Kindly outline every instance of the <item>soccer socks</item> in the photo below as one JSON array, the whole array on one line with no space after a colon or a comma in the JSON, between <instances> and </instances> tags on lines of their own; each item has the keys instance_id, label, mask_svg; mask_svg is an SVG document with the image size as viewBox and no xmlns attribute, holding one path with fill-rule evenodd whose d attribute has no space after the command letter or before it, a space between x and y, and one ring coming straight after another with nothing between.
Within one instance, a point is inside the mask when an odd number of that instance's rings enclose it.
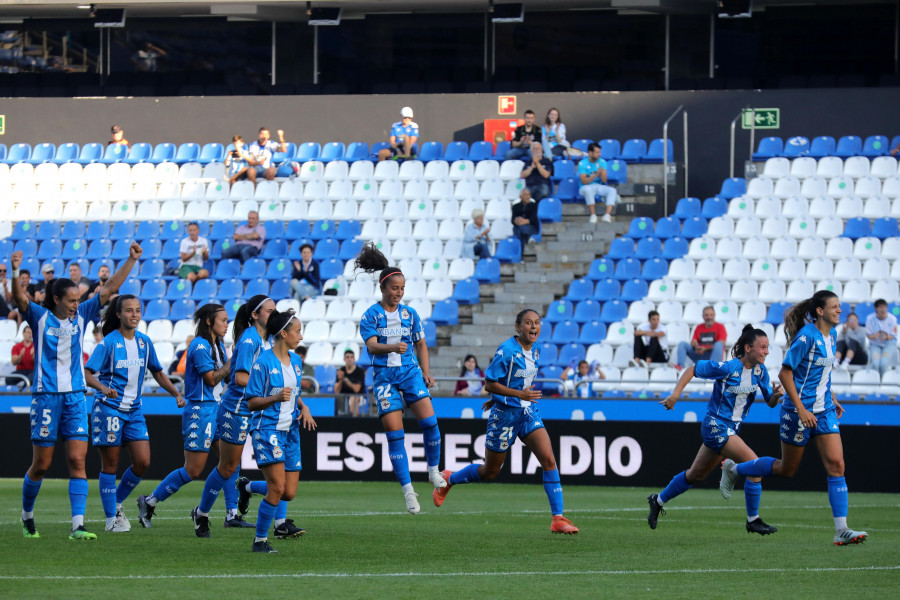
<instances>
[{"instance_id":1,"label":"soccer socks","mask_svg":"<svg viewBox=\"0 0 900 600\"><path fill-rule=\"evenodd\" d=\"M386 432L386 437L388 441L388 445L389 455L395 475L402 486L411 485L411 480L407 454L404 441L404 429L394 431L390 431Z\"/></svg>"},{"instance_id":2,"label":"soccer socks","mask_svg":"<svg viewBox=\"0 0 900 600\"><path fill-rule=\"evenodd\" d=\"M429 468L436 468L439 466L441 453L441 437L436 416L433 415L424 419L418 421L422 431L425 449L427 464Z\"/></svg>"},{"instance_id":3,"label":"soccer socks","mask_svg":"<svg viewBox=\"0 0 900 600\"><path fill-rule=\"evenodd\" d=\"M123 475L116 490L116 503L121 505L124 501L139 484L142 480L142 478L135 475L130 466Z\"/></svg>"},{"instance_id":4,"label":"soccer socks","mask_svg":"<svg viewBox=\"0 0 900 600\"><path fill-rule=\"evenodd\" d=\"M266 495L268 492L267 483L263 480L258 481L252 481L249 483L249 487L247 491L254 494L259 494Z\"/></svg>"},{"instance_id":5,"label":"soccer socks","mask_svg":"<svg viewBox=\"0 0 900 600\"><path fill-rule=\"evenodd\" d=\"M258 510L258 514L256 524L256 537L255 541L262 541L266 540L268 531L271 525L277 509L275 505L270 504L265 498L260 503Z\"/></svg>"},{"instance_id":6,"label":"soccer socks","mask_svg":"<svg viewBox=\"0 0 900 600\"><path fill-rule=\"evenodd\" d=\"M288 501L282 499L277 506L274 516L276 522L276 526L281 524L286 519L288 507Z\"/></svg>"},{"instance_id":7,"label":"soccer socks","mask_svg":"<svg viewBox=\"0 0 900 600\"><path fill-rule=\"evenodd\" d=\"M772 467L776 459L772 457L762 457L754 460L742 463L736 465L735 469L738 475L745 477L763 477L772 475Z\"/></svg>"},{"instance_id":8,"label":"soccer socks","mask_svg":"<svg viewBox=\"0 0 900 600\"><path fill-rule=\"evenodd\" d=\"M543 485L549 501L551 509L551 514L555 516L563 514L563 494L558 471L556 468L555 470L543 472Z\"/></svg>"},{"instance_id":9,"label":"soccer socks","mask_svg":"<svg viewBox=\"0 0 900 600\"><path fill-rule=\"evenodd\" d=\"M209 512L214 504L226 481L219 472L218 468L214 468L208 477L205 483L200 503L198 509L198 513L202 516L208 516Z\"/></svg>"},{"instance_id":10,"label":"soccer socks","mask_svg":"<svg viewBox=\"0 0 900 600\"><path fill-rule=\"evenodd\" d=\"M22 500L22 507L23 519L33 518L32 514L36 499L41 487L42 480L32 481L26 473L23 481Z\"/></svg>"},{"instance_id":11,"label":"soccer socks","mask_svg":"<svg viewBox=\"0 0 900 600\"><path fill-rule=\"evenodd\" d=\"M689 490L693 486L686 480L686 472L683 471L673 477L669 484L658 494L658 501L661 506L667 502Z\"/></svg>"},{"instance_id":12,"label":"soccer socks","mask_svg":"<svg viewBox=\"0 0 900 600\"><path fill-rule=\"evenodd\" d=\"M84 515L86 510L86 506L89 486L86 478L70 478L68 487L71 509L73 529L83 525Z\"/></svg>"},{"instance_id":13,"label":"soccer socks","mask_svg":"<svg viewBox=\"0 0 900 600\"><path fill-rule=\"evenodd\" d=\"M99 475L99 489L102 506L107 519L115 518L116 514L116 475L102 472Z\"/></svg>"},{"instance_id":14,"label":"soccer socks","mask_svg":"<svg viewBox=\"0 0 900 600\"><path fill-rule=\"evenodd\" d=\"M155 507L156 503L165 500L180 489L184 485L192 481L184 467L173 471L160 483L151 495L148 503Z\"/></svg>"},{"instance_id":15,"label":"soccer socks","mask_svg":"<svg viewBox=\"0 0 900 600\"><path fill-rule=\"evenodd\" d=\"M225 481L224 490L225 505L227 510L228 518L232 518L237 515L238 495L236 484L236 482L239 476L239 469L236 469L232 475Z\"/></svg>"},{"instance_id":16,"label":"soccer socks","mask_svg":"<svg viewBox=\"0 0 900 600\"><path fill-rule=\"evenodd\" d=\"M836 531L841 531L847 528L848 503L848 489L844 476L838 477L828 476L828 496L834 518Z\"/></svg>"},{"instance_id":17,"label":"soccer socks","mask_svg":"<svg viewBox=\"0 0 900 600\"><path fill-rule=\"evenodd\" d=\"M473 463L452 474L449 479L449 485L453 485L465 483L480 482L480 477L478 473L478 464Z\"/></svg>"},{"instance_id":18,"label":"soccer socks","mask_svg":"<svg viewBox=\"0 0 900 600\"><path fill-rule=\"evenodd\" d=\"M760 502L762 487L760 482L754 482L749 480L745 480L744 485L745 504L749 522L757 519Z\"/></svg>"}]
</instances>

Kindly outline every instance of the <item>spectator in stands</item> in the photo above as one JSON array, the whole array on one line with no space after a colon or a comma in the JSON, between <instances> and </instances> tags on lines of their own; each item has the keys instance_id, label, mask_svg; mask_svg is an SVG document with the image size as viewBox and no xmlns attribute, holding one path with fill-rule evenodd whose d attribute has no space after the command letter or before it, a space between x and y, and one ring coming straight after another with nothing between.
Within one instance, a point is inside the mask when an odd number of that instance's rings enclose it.
<instances>
[{"instance_id":1,"label":"spectator in stands","mask_svg":"<svg viewBox=\"0 0 900 600\"><path fill-rule=\"evenodd\" d=\"M294 351L303 359L302 376L304 379L301 379L300 386L303 393L315 393L315 384L309 379L305 379L308 377L315 381L315 371L313 366L307 363L306 359L307 353L307 346L299 345Z\"/></svg>"},{"instance_id":2,"label":"spectator in stands","mask_svg":"<svg viewBox=\"0 0 900 600\"><path fill-rule=\"evenodd\" d=\"M307 299L316 297L320 294L321 288L321 280L319 264L313 257L313 249L311 245L307 244L303 244L300 249L301 253L301 261L293 261L291 289L294 298L301 303Z\"/></svg>"},{"instance_id":3,"label":"spectator in stands","mask_svg":"<svg viewBox=\"0 0 900 600\"><path fill-rule=\"evenodd\" d=\"M537 213L537 203L532 201L531 191L526 187L520 191L520 202L512 205L512 216L513 232L520 240L523 253L525 247L531 240L532 236L539 232L539 223Z\"/></svg>"},{"instance_id":4,"label":"spectator in stands","mask_svg":"<svg viewBox=\"0 0 900 600\"><path fill-rule=\"evenodd\" d=\"M868 316L866 322L866 333L869 340L870 355L869 360L869 366L877 370L882 375L895 365L897 352L896 344L897 324L897 318L888 312L886 299L877 299L874 304L875 312Z\"/></svg>"},{"instance_id":5,"label":"spectator in stands","mask_svg":"<svg viewBox=\"0 0 900 600\"><path fill-rule=\"evenodd\" d=\"M896 157L900 151L900 142L898 142L897 146L891 150L890 151L890 155Z\"/></svg>"},{"instance_id":6,"label":"spectator in stands","mask_svg":"<svg viewBox=\"0 0 900 600\"><path fill-rule=\"evenodd\" d=\"M512 160L518 159L523 160L527 157L529 149L534 142L541 143L542 139L540 127L535 125L535 115L534 111L529 109L525 111L524 116L525 123L516 128L510 150L506 152L505 159Z\"/></svg>"},{"instance_id":7,"label":"spectator in stands","mask_svg":"<svg viewBox=\"0 0 900 600\"><path fill-rule=\"evenodd\" d=\"M472 219L465 228L461 256L465 258L475 259L476 255L480 258L487 258L491 257L491 241L490 234L491 228L487 227L484 221L484 211L478 209L474 209L471 214Z\"/></svg>"},{"instance_id":8,"label":"spectator in stands","mask_svg":"<svg viewBox=\"0 0 900 600\"><path fill-rule=\"evenodd\" d=\"M16 367L14 373L26 377L29 383L32 381L34 369L35 350L33 342L32 330L27 324L22 331L23 339L22 341L14 345L11 351L11 363ZM11 378L7 380L7 384L12 385L22 384L21 380Z\"/></svg>"},{"instance_id":9,"label":"spectator in stands","mask_svg":"<svg viewBox=\"0 0 900 600\"><path fill-rule=\"evenodd\" d=\"M233 235L234 242L227 247L222 249L222 258L234 258L239 259L241 263L260 254L266 235L266 228L259 223L259 215L257 211L250 211L247 216L247 223L239 226Z\"/></svg>"},{"instance_id":10,"label":"spectator in stands","mask_svg":"<svg viewBox=\"0 0 900 600\"><path fill-rule=\"evenodd\" d=\"M389 140L390 147L379 151L378 157L378 161L382 161L390 158L403 159L407 159L414 158L413 147L417 142L419 135L419 126L413 120L413 112L412 108L407 106L401 109L401 121L392 124Z\"/></svg>"},{"instance_id":11,"label":"spectator in stands","mask_svg":"<svg viewBox=\"0 0 900 600\"><path fill-rule=\"evenodd\" d=\"M92 289L89 298L92 298L99 293L102 288L104 287L110 276L110 268L106 264L99 266L98 273L98 282L92 282Z\"/></svg>"},{"instance_id":12,"label":"spectator in stands","mask_svg":"<svg viewBox=\"0 0 900 600\"><path fill-rule=\"evenodd\" d=\"M596 361L590 365L586 360L582 360L577 363L577 368L570 365L565 368L559 378L567 381L566 387L575 391L577 397L585 398L590 396L592 391L592 384L577 385L583 381L602 380L606 379L605 375Z\"/></svg>"},{"instance_id":13,"label":"spectator in stands","mask_svg":"<svg viewBox=\"0 0 900 600\"><path fill-rule=\"evenodd\" d=\"M34 303L42 304L45 297L45 290L47 286L55 277L55 271L53 266L49 263L45 263L41 270L43 281L36 281L30 284L27 289L27 293Z\"/></svg>"},{"instance_id":14,"label":"spectator in stands","mask_svg":"<svg viewBox=\"0 0 900 600\"><path fill-rule=\"evenodd\" d=\"M866 350L866 330L859 326L859 319L857 313L851 312L847 317L846 321L838 333L835 358L840 368L847 369L848 365L866 365L868 361L868 354Z\"/></svg>"},{"instance_id":15,"label":"spectator in stands","mask_svg":"<svg viewBox=\"0 0 900 600\"><path fill-rule=\"evenodd\" d=\"M251 158L250 154L246 150L242 136L236 135L231 139L234 147L226 156L224 162L226 169L226 173L225 177L232 186L238 180L248 179L255 183L256 173L256 169L250 169L248 165Z\"/></svg>"},{"instance_id":16,"label":"spectator in stands","mask_svg":"<svg viewBox=\"0 0 900 600\"><path fill-rule=\"evenodd\" d=\"M481 395L486 393L484 389L484 374L478 365L476 357L468 353L465 357L459 377L464 379L459 379L455 385L454 395L476 396Z\"/></svg>"},{"instance_id":17,"label":"spectator in stands","mask_svg":"<svg viewBox=\"0 0 900 600\"><path fill-rule=\"evenodd\" d=\"M659 313L654 310L648 313L648 321L637 327L635 331L633 352L634 358L630 361L633 366L649 367L652 362L664 364L668 361L668 349L667 330L660 322Z\"/></svg>"},{"instance_id":18,"label":"spectator in stands","mask_svg":"<svg viewBox=\"0 0 900 600\"><path fill-rule=\"evenodd\" d=\"M188 224L188 237L182 240L180 244L180 254L181 262L178 273L179 277L194 283L199 280L208 278L210 274L208 270L204 268L204 262L209 259L209 253L210 245L207 239L199 236L199 225L195 221Z\"/></svg>"},{"instance_id":19,"label":"spectator in stands","mask_svg":"<svg viewBox=\"0 0 900 600\"><path fill-rule=\"evenodd\" d=\"M360 416L361 412L366 416L368 413L365 392L365 369L356 364L356 356L352 349L347 348L343 355L344 365L337 370L334 390L335 394L355 394L348 398L348 402L351 416Z\"/></svg>"},{"instance_id":20,"label":"spectator in stands","mask_svg":"<svg viewBox=\"0 0 900 600\"><path fill-rule=\"evenodd\" d=\"M19 277L20 287L25 290L28 297L30 301L35 302L33 294L30 290L31 286L31 278L30 271L26 269L20 269L20 273Z\"/></svg>"},{"instance_id":21,"label":"spectator in stands","mask_svg":"<svg viewBox=\"0 0 900 600\"><path fill-rule=\"evenodd\" d=\"M611 213L618 199L617 190L607 184L607 162L600 157L601 149L597 143L591 143L588 147L587 160L582 159L578 164L577 172L581 185L578 193L583 196L590 211L589 222L597 223L594 204L597 196L602 197L606 206L606 211L602 218L603 222L611 222Z\"/></svg>"},{"instance_id":22,"label":"spectator in stands","mask_svg":"<svg viewBox=\"0 0 900 600\"><path fill-rule=\"evenodd\" d=\"M554 107L549 110L545 118L545 123L541 129L541 139L544 149L544 154L548 157L579 157L583 155L579 150L572 148L566 137L566 128L561 119L560 113L558 109Z\"/></svg>"},{"instance_id":23,"label":"spectator in stands","mask_svg":"<svg viewBox=\"0 0 900 600\"><path fill-rule=\"evenodd\" d=\"M699 360L706 360L721 361L723 357L724 347L727 336L726 328L715 320L715 309L711 306L706 306L702 313L703 323L698 325L695 329L690 342L680 342L677 348L677 355L675 367L679 371L685 367L689 358L695 363Z\"/></svg>"},{"instance_id":24,"label":"spectator in stands","mask_svg":"<svg viewBox=\"0 0 900 600\"><path fill-rule=\"evenodd\" d=\"M132 55L131 60L138 72L156 72L158 69L158 58L167 56L167 52L161 48L148 41L136 52Z\"/></svg>"},{"instance_id":25,"label":"spectator in stands","mask_svg":"<svg viewBox=\"0 0 900 600\"><path fill-rule=\"evenodd\" d=\"M69 279L77 285L81 293L80 302L84 302L88 300L91 294L91 291L96 287L92 281L87 277L84 277L80 264L74 260L68 267Z\"/></svg>"},{"instance_id":26,"label":"spectator in stands","mask_svg":"<svg viewBox=\"0 0 900 600\"><path fill-rule=\"evenodd\" d=\"M121 127L117 125L113 125L111 128L112 139L108 143L108 145L124 145L130 149L130 143L124 136L124 131Z\"/></svg>"},{"instance_id":27,"label":"spectator in stands","mask_svg":"<svg viewBox=\"0 0 900 600\"><path fill-rule=\"evenodd\" d=\"M21 289L26 290L26 294L30 301L34 302L34 297L29 291L31 278L30 273L27 269L20 269L19 276L19 284ZM9 305L10 309L7 318L16 320L18 326L20 325L23 319L15 303L10 295L9 300ZM11 291L11 280L5 288Z\"/></svg>"},{"instance_id":28,"label":"spectator in stands","mask_svg":"<svg viewBox=\"0 0 900 600\"><path fill-rule=\"evenodd\" d=\"M186 338L184 346L177 350L171 363L168 368L168 375L179 375L184 376L186 368L186 351L195 336L192 334L188 334Z\"/></svg>"},{"instance_id":29,"label":"spectator in stands","mask_svg":"<svg viewBox=\"0 0 900 600\"><path fill-rule=\"evenodd\" d=\"M552 160L544 156L543 148L540 142L533 142L531 148L531 161L526 166L521 173L521 177L525 179L525 187L530 190L533 198L538 201L551 195L552 189L552 185L550 179L554 172Z\"/></svg>"},{"instance_id":30,"label":"spectator in stands","mask_svg":"<svg viewBox=\"0 0 900 600\"><path fill-rule=\"evenodd\" d=\"M2 298L0 298L0 318L10 318L11 310L15 305L12 298L11 283L7 277L7 267L4 263L0 263L0 286L2 286Z\"/></svg>"},{"instance_id":31,"label":"spectator in stands","mask_svg":"<svg viewBox=\"0 0 900 600\"><path fill-rule=\"evenodd\" d=\"M268 180L273 180L275 176L277 169L272 160L274 152L287 152L287 144L284 139L284 131L280 129L276 132L279 138L279 142L272 141L269 129L265 127L261 127L258 135L258 139L250 145L248 163L249 167L248 172L248 178L255 182L256 178L261 176ZM253 171L252 175L249 171Z\"/></svg>"}]
</instances>

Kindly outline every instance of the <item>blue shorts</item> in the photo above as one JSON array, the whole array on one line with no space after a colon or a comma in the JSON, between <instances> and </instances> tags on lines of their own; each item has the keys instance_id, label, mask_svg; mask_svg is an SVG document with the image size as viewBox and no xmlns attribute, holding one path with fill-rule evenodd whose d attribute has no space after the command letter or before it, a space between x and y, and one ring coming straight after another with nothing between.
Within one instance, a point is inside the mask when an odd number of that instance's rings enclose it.
<instances>
[{"instance_id":1,"label":"blue shorts","mask_svg":"<svg viewBox=\"0 0 900 600\"><path fill-rule=\"evenodd\" d=\"M799 419L798 413L789 411L782 407L780 421L780 438L782 442L796 446L805 447L812 436L828 434L839 434L840 432L835 407L816 415L818 426L814 429L810 429L803 426Z\"/></svg>"},{"instance_id":2,"label":"blue shorts","mask_svg":"<svg viewBox=\"0 0 900 600\"><path fill-rule=\"evenodd\" d=\"M189 403L184 407L182 417L182 432L185 450L195 452L203 452L208 453L215 437L216 429L216 417L219 404L215 402L203 402L199 403Z\"/></svg>"},{"instance_id":3,"label":"blue shorts","mask_svg":"<svg viewBox=\"0 0 900 600\"><path fill-rule=\"evenodd\" d=\"M534 431L544 428L537 406L533 405L524 408L512 407L498 403L494 403L488 419L485 447L493 452L504 453L514 442L517 437L523 440Z\"/></svg>"},{"instance_id":4,"label":"blue shorts","mask_svg":"<svg viewBox=\"0 0 900 600\"><path fill-rule=\"evenodd\" d=\"M123 412L107 405L95 399L92 414L92 440L94 446L105 447L119 447L124 443L135 441L147 441L149 437L145 419L141 407L132 412Z\"/></svg>"},{"instance_id":5,"label":"blue shorts","mask_svg":"<svg viewBox=\"0 0 900 600\"><path fill-rule=\"evenodd\" d=\"M81 440L88 441L89 420L84 392L72 392L70 393L53 394L41 393L32 395L31 412L31 440L33 445L44 447L53 447L58 439L67 440Z\"/></svg>"},{"instance_id":6,"label":"blue shorts","mask_svg":"<svg viewBox=\"0 0 900 600\"><path fill-rule=\"evenodd\" d=\"M271 429L253 430L253 447L256 461L259 466L264 466L283 462L285 471L300 471L302 468L300 442L300 430L299 425L295 424L287 431Z\"/></svg>"},{"instance_id":7,"label":"blue shorts","mask_svg":"<svg viewBox=\"0 0 900 600\"><path fill-rule=\"evenodd\" d=\"M215 439L220 439L230 444L243 446L248 436L248 432L250 413L237 413L229 411L224 407L224 403L219 403L217 413Z\"/></svg>"},{"instance_id":8,"label":"blue shorts","mask_svg":"<svg viewBox=\"0 0 900 600\"><path fill-rule=\"evenodd\" d=\"M714 415L707 414L704 418L701 427L701 434L703 441L703 445L718 452L726 445L729 437L738 435L740 429L741 423L736 423L732 421L724 419Z\"/></svg>"},{"instance_id":9,"label":"blue shorts","mask_svg":"<svg viewBox=\"0 0 900 600\"><path fill-rule=\"evenodd\" d=\"M378 407L378 416L380 417L388 413L403 410L403 401L410 405L424 398L429 398L430 394L422 376L421 370L418 365L408 365L399 367L377 367L374 373L373 386Z\"/></svg>"},{"instance_id":10,"label":"blue shorts","mask_svg":"<svg viewBox=\"0 0 900 600\"><path fill-rule=\"evenodd\" d=\"M255 165L253 166L249 166L247 170L251 169L255 170L256 174L260 176L264 175L267 169L268 168L261 165Z\"/></svg>"}]
</instances>

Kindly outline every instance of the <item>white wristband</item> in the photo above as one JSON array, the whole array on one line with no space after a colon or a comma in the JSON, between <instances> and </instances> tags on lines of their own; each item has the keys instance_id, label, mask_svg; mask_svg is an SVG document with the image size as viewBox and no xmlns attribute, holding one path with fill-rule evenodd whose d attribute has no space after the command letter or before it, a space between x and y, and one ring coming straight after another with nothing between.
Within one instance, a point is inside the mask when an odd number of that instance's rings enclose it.
<instances>
[{"instance_id":1,"label":"white wristband","mask_svg":"<svg viewBox=\"0 0 900 600\"><path fill-rule=\"evenodd\" d=\"M19 269L17 268L12 271L12 275L14 278L18 278L20 273Z\"/></svg>"}]
</instances>

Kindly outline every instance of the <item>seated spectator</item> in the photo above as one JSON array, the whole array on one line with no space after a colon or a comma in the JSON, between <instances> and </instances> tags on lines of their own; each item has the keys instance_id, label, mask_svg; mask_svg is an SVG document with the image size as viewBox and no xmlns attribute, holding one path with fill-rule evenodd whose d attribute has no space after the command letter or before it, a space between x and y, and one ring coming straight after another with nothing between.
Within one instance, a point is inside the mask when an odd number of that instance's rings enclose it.
<instances>
[{"instance_id":1,"label":"seated spectator","mask_svg":"<svg viewBox=\"0 0 900 600\"><path fill-rule=\"evenodd\" d=\"M531 154L530 161L521 172L521 176L525 181L526 188L530 190L533 198L538 201L551 195L552 189L551 177L554 171L552 160L544 156L543 148L540 142L533 142L531 148Z\"/></svg>"},{"instance_id":2,"label":"seated spectator","mask_svg":"<svg viewBox=\"0 0 900 600\"><path fill-rule=\"evenodd\" d=\"M14 316L10 316L15 305L12 299L11 284L7 277L7 267L4 263L0 263L0 286L2 286L2 297L0 297L0 318L15 318Z\"/></svg>"},{"instance_id":3,"label":"seated spectator","mask_svg":"<svg viewBox=\"0 0 900 600\"><path fill-rule=\"evenodd\" d=\"M306 362L307 351L307 347L303 345L299 345L294 351L303 359L302 378L300 384L302 393L315 393L316 387L314 383L315 377L315 371L314 367Z\"/></svg>"},{"instance_id":4,"label":"seated spectator","mask_svg":"<svg viewBox=\"0 0 900 600\"><path fill-rule=\"evenodd\" d=\"M560 113L558 109L554 107L549 110L545 118L545 123L541 129L542 136L541 140L544 147L544 153L548 158L559 157L567 157L578 158L582 156L582 152L577 149L573 148L566 138L566 128L561 119Z\"/></svg>"},{"instance_id":5,"label":"seated spectator","mask_svg":"<svg viewBox=\"0 0 900 600\"><path fill-rule=\"evenodd\" d=\"M14 373L26 377L29 384L24 384L20 379L14 378L7 379L7 385L20 385L24 388L28 387L33 379L35 352L33 341L32 331L27 324L22 331L23 340L15 344L11 351L11 363L16 367Z\"/></svg>"},{"instance_id":6,"label":"seated spectator","mask_svg":"<svg viewBox=\"0 0 900 600\"><path fill-rule=\"evenodd\" d=\"M900 151L900 142L898 142L897 146L891 150L890 151L890 155L896 157Z\"/></svg>"},{"instance_id":7,"label":"seated spectator","mask_svg":"<svg viewBox=\"0 0 900 600\"><path fill-rule=\"evenodd\" d=\"M866 348L867 335L865 328L859 326L859 316L852 311L847 317L846 321L838 332L835 360L839 367L846 370L849 365L867 365L869 357Z\"/></svg>"},{"instance_id":8,"label":"seated spectator","mask_svg":"<svg viewBox=\"0 0 900 600\"><path fill-rule=\"evenodd\" d=\"M379 162L390 158L403 159L407 159L414 158L413 147L417 142L419 135L419 126L413 120L413 112L412 108L407 106L401 109L401 121L396 122L392 125L389 140L390 147L379 151L378 158Z\"/></svg>"},{"instance_id":9,"label":"seated spectator","mask_svg":"<svg viewBox=\"0 0 900 600\"><path fill-rule=\"evenodd\" d=\"M77 285L81 294L80 302L85 302L90 298L92 290L96 287L90 279L84 276L80 264L74 261L68 266L69 279Z\"/></svg>"},{"instance_id":10,"label":"seated spectator","mask_svg":"<svg viewBox=\"0 0 900 600\"><path fill-rule=\"evenodd\" d=\"M273 154L277 152L287 152L287 144L284 139L284 131L280 129L276 132L279 138L279 142L270 141L270 131L265 127L261 127L258 136L258 140L252 143L249 148L248 166L248 179L255 182L256 178L261 176L268 180L273 180L276 174L277 168L272 162Z\"/></svg>"},{"instance_id":11,"label":"seated spectator","mask_svg":"<svg viewBox=\"0 0 900 600\"><path fill-rule=\"evenodd\" d=\"M222 258L234 258L239 259L241 263L260 254L266 235L266 228L259 223L259 216L257 211L250 211L247 216L247 223L238 227L233 235L234 242L227 247L222 249Z\"/></svg>"},{"instance_id":12,"label":"seated spectator","mask_svg":"<svg viewBox=\"0 0 900 600\"><path fill-rule=\"evenodd\" d=\"M148 41L138 50L132 55L131 60L138 72L156 72L158 69L158 58L167 56L167 52L161 48Z\"/></svg>"},{"instance_id":13,"label":"seated spectator","mask_svg":"<svg viewBox=\"0 0 900 600\"><path fill-rule=\"evenodd\" d=\"M179 277L194 283L199 280L208 278L210 274L208 270L204 268L204 262L209 259L210 244L206 238L199 236L199 225L195 221L188 224L188 237L182 240L180 244L180 257L181 261L178 273Z\"/></svg>"},{"instance_id":14,"label":"seated spectator","mask_svg":"<svg viewBox=\"0 0 900 600\"><path fill-rule=\"evenodd\" d=\"M476 255L480 258L487 258L491 257L491 249L490 228L485 225L484 220L484 211L476 208L471 214L472 219L465 228L461 256L465 258L475 259Z\"/></svg>"},{"instance_id":15,"label":"seated spectator","mask_svg":"<svg viewBox=\"0 0 900 600\"><path fill-rule=\"evenodd\" d=\"M541 143L542 139L541 134L541 128L535 125L535 112L529 109L525 111L524 116L525 123L516 128L510 149L504 157L508 160L525 160L528 156L529 150L534 142Z\"/></svg>"},{"instance_id":16,"label":"seated spectator","mask_svg":"<svg viewBox=\"0 0 900 600\"><path fill-rule=\"evenodd\" d=\"M877 370L882 375L896 364L897 349L896 345L897 323L896 317L888 312L886 299L877 299L874 304L875 312L868 316L866 322L866 333L869 340L869 367Z\"/></svg>"},{"instance_id":17,"label":"seated spectator","mask_svg":"<svg viewBox=\"0 0 900 600\"><path fill-rule=\"evenodd\" d=\"M124 131L121 127L117 125L113 125L111 128L112 139L108 141L108 145L123 145L130 149L130 143L124 136Z\"/></svg>"},{"instance_id":18,"label":"seated spectator","mask_svg":"<svg viewBox=\"0 0 900 600\"><path fill-rule=\"evenodd\" d=\"M634 342L634 358L630 361L633 366L649 367L652 362L664 364L668 362L668 349L667 330L660 322L659 313L654 310L648 313L648 321L637 327L635 331Z\"/></svg>"},{"instance_id":19,"label":"seated spectator","mask_svg":"<svg viewBox=\"0 0 900 600\"><path fill-rule=\"evenodd\" d=\"M93 339L95 345L103 341L103 337L102 330L100 326L95 326L92 331Z\"/></svg>"},{"instance_id":20,"label":"seated spectator","mask_svg":"<svg viewBox=\"0 0 900 600\"><path fill-rule=\"evenodd\" d=\"M605 222L611 222L611 213L618 199L618 195L615 188L607 185L607 162L600 158L601 148L597 143L591 143L588 147L587 159L582 159L578 164L577 171L581 185L578 193L583 196L590 211L589 222L597 223L594 204L597 196L602 197L606 207L606 212L601 219Z\"/></svg>"},{"instance_id":21,"label":"seated spectator","mask_svg":"<svg viewBox=\"0 0 900 600\"><path fill-rule=\"evenodd\" d=\"M23 320L21 315L11 296L11 280L5 287L6 291L9 292L8 301L9 311L6 317L12 320L16 320L18 326ZM19 274L19 282L20 288L26 291L26 294L29 300L33 302L34 300L33 294L28 291L31 286L30 282L31 280L30 272L26 269L20 269Z\"/></svg>"},{"instance_id":22,"label":"seated spectator","mask_svg":"<svg viewBox=\"0 0 900 600\"><path fill-rule=\"evenodd\" d=\"M90 293L89 298L96 296L105 285L110 276L110 270L108 266L104 264L99 267L98 272L98 282L92 282L92 290Z\"/></svg>"},{"instance_id":23,"label":"seated spectator","mask_svg":"<svg viewBox=\"0 0 900 600\"><path fill-rule=\"evenodd\" d=\"M589 364L586 360L580 360L577 365L577 370L571 365L567 366L563 371L560 377L567 381L566 388L573 389L578 397L585 398L592 395L592 384L577 385L581 382L599 380L605 380L606 378L598 363Z\"/></svg>"},{"instance_id":24,"label":"seated spectator","mask_svg":"<svg viewBox=\"0 0 900 600\"><path fill-rule=\"evenodd\" d=\"M520 193L520 202L512 205L512 216L513 232L520 240L523 253L525 246L531 241L531 237L539 233L539 222L537 214L537 203L532 201L531 191L527 188L523 188Z\"/></svg>"},{"instance_id":25,"label":"seated spectator","mask_svg":"<svg viewBox=\"0 0 900 600\"><path fill-rule=\"evenodd\" d=\"M459 377L464 378L457 381L453 395L477 396L487 393L484 389L484 373L479 367L475 356L468 353L465 357Z\"/></svg>"},{"instance_id":26,"label":"seated spectator","mask_svg":"<svg viewBox=\"0 0 900 600\"><path fill-rule=\"evenodd\" d=\"M186 351L195 336L190 333L186 338L184 345L176 351L173 359L168 368L168 373L171 375L177 375L184 376L186 368Z\"/></svg>"},{"instance_id":27,"label":"seated spectator","mask_svg":"<svg viewBox=\"0 0 900 600\"><path fill-rule=\"evenodd\" d=\"M53 266L49 263L45 263L42 267L41 272L43 277L43 281L36 281L30 284L27 289L27 292L31 300L38 304L42 304L44 300L46 287L55 277L55 271Z\"/></svg>"},{"instance_id":28,"label":"seated spectator","mask_svg":"<svg viewBox=\"0 0 900 600\"><path fill-rule=\"evenodd\" d=\"M365 385L365 369L356 365L356 358L352 349L346 349L343 355L344 365L337 370L334 390L335 394L353 394L348 400L351 417L360 416L361 411L364 415L368 415L368 409Z\"/></svg>"},{"instance_id":29,"label":"seated spectator","mask_svg":"<svg viewBox=\"0 0 900 600\"><path fill-rule=\"evenodd\" d=\"M686 367L688 357L694 362L701 360L722 361L724 354L724 347L727 337L727 332L724 326L716 321L715 309L711 306L706 306L702 313L703 322L695 328L690 342L680 342L677 348L677 355L675 367L679 371Z\"/></svg>"},{"instance_id":30,"label":"seated spectator","mask_svg":"<svg viewBox=\"0 0 900 600\"><path fill-rule=\"evenodd\" d=\"M312 246L304 243L301 247L301 261L293 261L291 289L294 298L301 303L307 299L316 297L320 294L321 288L321 279L319 265L317 261L312 258L313 250Z\"/></svg>"},{"instance_id":31,"label":"seated spectator","mask_svg":"<svg viewBox=\"0 0 900 600\"><path fill-rule=\"evenodd\" d=\"M236 135L232 138L234 149L226 155L224 162L226 169L226 173L225 177L232 186L238 180L248 179L255 182L256 173L256 169L250 169L248 165L251 158L250 154L246 150L242 136Z\"/></svg>"}]
</instances>

